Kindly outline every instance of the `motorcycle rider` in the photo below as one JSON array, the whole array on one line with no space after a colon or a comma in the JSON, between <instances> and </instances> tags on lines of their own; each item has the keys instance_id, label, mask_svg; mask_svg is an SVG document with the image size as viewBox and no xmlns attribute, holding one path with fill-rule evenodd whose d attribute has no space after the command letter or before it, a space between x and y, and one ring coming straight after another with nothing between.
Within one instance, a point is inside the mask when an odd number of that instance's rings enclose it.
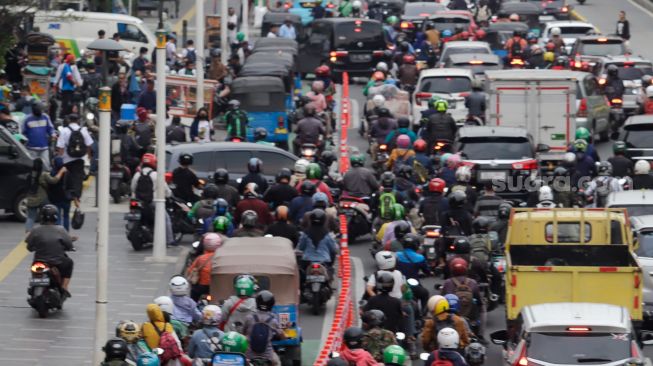
<instances>
[{"instance_id":1,"label":"motorcycle rider","mask_svg":"<svg viewBox=\"0 0 653 366\"><path fill-rule=\"evenodd\" d=\"M68 290L69 285L72 275L74 265L73 260L66 255L66 251L76 251L72 243L72 239L62 226L56 225L58 218L58 210L56 206L48 204L40 209L39 219L40 225L30 231L25 241L29 252L34 252L33 262L37 261L41 261L58 269L61 277L60 289L63 296L67 297L71 296Z\"/></svg>"},{"instance_id":2,"label":"motorcycle rider","mask_svg":"<svg viewBox=\"0 0 653 366\"><path fill-rule=\"evenodd\" d=\"M385 322L385 314L380 310L374 309L369 311L364 312L361 317L362 327L365 332L362 339L362 348L368 352L379 362L383 361L383 351L389 346L398 344L394 334L380 326Z\"/></svg>"},{"instance_id":3,"label":"motorcycle rider","mask_svg":"<svg viewBox=\"0 0 653 366\"><path fill-rule=\"evenodd\" d=\"M413 148L415 155L407 162L409 166L413 167L415 175L416 183L423 184L427 182L429 177L433 174L434 170L433 163L432 159L428 156L427 145L426 141L420 138L416 140L413 144Z\"/></svg>"},{"instance_id":4,"label":"motorcycle rider","mask_svg":"<svg viewBox=\"0 0 653 366\"><path fill-rule=\"evenodd\" d=\"M151 351L142 338L140 325L130 320L122 320L116 328L116 336L122 339L126 342L128 351L127 356L128 360L135 362L141 354Z\"/></svg>"},{"instance_id":5,"label":"motorcycle rider","mask_svg":"<svg viewBox=\"0 0 653 366\"><path fill-rule=\"evenodd\" d=\"M390 294L394 288L395 284L394 276L388 272L379 272L376 278L376 286L377 294L369 298L362 310L364 312L376 309L382 311L386 316L383 324L383 328L395 333L403 329L403 322L405 314L402 308L402 303L400 299L391 296Z\"/></svg>"},{"instance_id":6,"label":"motorcycle rider","mask_svg":"<svg viewBox=\"0 0 653 366\"><path fill-rule=\"evenodd\" d=\"M302 252L302 259L301 268L305 268L311 263L323 263L328 269L330 276L333 271L333 262L338 252L338 248L334 239L329 233L326 223L327 216L324 210L320 209L314 209L310 214L310 226L302 231L300 234L297 250ZM305 274L302 271L300 284L302 288L305 280Z\"/></svg>"},{"instance_id":7,"label":"motorcycle rider","mask_svg":"<svg viewBox=\"0 0 653 366\"><path fill-rule=\"evenodd\" d=\"M504 202L496 193L494 190L493 182L487 180L484 184L483 194L478 198L474 207L474 214L477 216L485 216L494 217L500 204Z\"/></svg>"},{"instance_id":8,"label":"motorcycle rider","mask_svg":"<svg viewBox=\"0 0 653 366\"><path fill-rule=\"evenodd\" d=\"M618 179L612 175L612 164L606 161L596 163L597 167L597 172L598 176L593 179L589 184L585 192L586 196L594 203L594 207L605 207L608 195L612 192L618 192L623 190L622 186L619 183Z\"/></svg>"},{"instance_id":9,"label":"motorcycle rider","mask_svg":"<svg viewBox=\"0 0 653 366\"><path fill-rule=\"evenodd\" d=\"M243 176L239 184L238 190L243 196L246 186L250 183L254 183L257 185L259 192L265 192L268 188L268 184L266 179L262 174L262 166L263 162L258 158L254 157L250 158L247 164L248 174Z\"/></svg>"},{"instance_id":10,"label":"motorcycle rider","mask_svg":"<svg viewBox=\"0 0 653 366\"><path fill-rule=\"evenodd\" d=\"M179 165L172 173L172 182L174 186L173 192L175 196L187 202L194 203L199 199L193 191L194 188L200 188L200 182L195 173L191 168L193 161L193 155L186 153L181 153L178 159Z\"/></svg>"},{"instance_id":11,"label":"motorcycle rider","mask_svg":"<svg viewBox=\"0 0 653 366\"><path fill-rule=\"evenodd\" d=\"M437 140L442 140L453 141L457 130L456 122L447 111L449 107L447 101L442 99L435 102L434 108L437 112L429 116L422 137L429 143L429 151L432 151Z\"/></svg>"},{"instance_id":12,"label":"motorcycle rider","mask_svg":"<svg viewBox=\"0 0 653 366\"><path fill-rule=\"evenodd\" d=\"M397 138L402 135L406 135L410 138L410 142L412 145L416 141L417 137L414 131L410 127L410 122L408 118L404 117L401 117L397 119L398 129L391 132L387 135L385 142L388 147L389 152L397 146Z\"/></svg>"},{"instance_id":13,"label":"motorcycle rider","mask_svg":"<svg viewBox=\"0 0 653 366\"><path fill-rule=\"evenodd\" d=\"M379 145L384 143L390 133L398 128L397 122L387 108L383 107L378 109L378 118L373 121L370 127L369 137L370 141L370 152L373 160L376 160L376 154Z\"/></svg>"},{"instance_id":14,"label":"motorcycle rider","mask_svg":"<svg viewBox=\"0 0 653 366\"><path fill-rule=\"evenodd\" d=\"M351 167L345 174L343 178L344 189L347 194L357 197L370 197L373 193L378 191L380 186L373 172L364 166L365 160L365 156L359 153L352 156L350 160Z\"/></svg>"},{"instance_id":15,"label":"motorcycle rider","mask_svg":"<svg viewBox=\"0 0 653 366\"><path fill-rule=\"evenodd\" d=\"M539 188L538 193L538 202L536 205L537 208L553 208L558 207L554 201L554 195L551 187L545 185Z\"/></svg>"},{"instance_id":16,"label":"motorcycle rider","mask_svg":"<svg viewBox=\"0 0 653 366\"><path fill-rule=\"evenodd\" d=\"M393 236L389 236L394 234L394 228L400 223L406 223L410 225L406 219L406 215L404 206L398 203L392 204L391 212L391 216L389 220L385 221L377 231L375 237L376 241L380 243L385 247L389 247L389 243L395 238ZM387 241L383 240L387 238Z\"/></svg>"},{"instance_id":17,"label":"motorcycle rider","mask_svg":"<svg viewBox=\"0 0 653 366\"><path fill-rule=\"evenodd\" d=\"M299 239L299 231L293 223L289 221L289 217L288 214L289 210L287 206L281 205L282 206L277 206L275 216L275 222L269 225L265 233L267 235L277 236L280 237L284 237L288 239L293 243L293 247L297 246Z\"/></svg>"},{"instance_id":18,"label":"motorcycle rider","mask_svg":"<svg viewBox=\"0 0 653 366\"><path fill-rule=\"evenodd\" d=\"M261 145L268 146L275 146L275 144L271 142L266 141L267 137L268 137L268 133L266 129L262 127L257 127L254 131L254 142Z\"/></svg>"},{"instance_id":19,"label":"motorcycle rider","mask_svg":"<svg viewBox=\"0 0 653 366\"><path fill-rule=\"evenodd\" d=\"M486 99L487 97L483 90L483 85L481 81L475 78L472 82L472 91L469 95L465 97L465 106L468 110L468 114L471 116L478 117L485 123L486 104Z\"/></svg>"},{"instance_id":20,"label":"motorcycle rider","mask_svg":"<svg viewBox=\"0 0 653 366\"><path fill-rule=\"evenodd\" d=\"M465 204L467 200L466 194L462 191L458 191L448 195L448 202L449 210L443 214L443 217L441 221L443 232L448 236L453 236L468 235L472 233L472 216L470 212L465 209ZM478 199L480 203L482 197Z\"/></svg>"},{"instance_id":21,"label":"motorcycle rider","mask_svg":"<svg viewBox=\"0 0 653 366\"><path fill-rule=\"evenodd\" d=\"M467 198L467 202L466 207L471 213L476 205L477 197L477 192L475 187L470 184L472 174L471 167L464 165L458 167L455 172L456 183L450 187L449 193L457 191L461 191L465 192Z\"/></svg>"},{"instance_id":22,"label":"motorcycle rider","mask_svg":"<svg viewBox=\"0 0 653 366\"><path fill-rule=\"evenodd\" d=\"M229 207L235 207L240 200L240 196L238 190L234 187L229 184L229 174L227 170L223 168L218 168L215 172L213 176L213 180L217 187L218 191L217 198L222 198L228 203Z\"/></svg>"},{"instance_id":23,"label":"motorcycle rider","mask_svg":"<svg viewBox=\"0 0 653 366\"><path fill-rule=\"evenodd\" d=\"M292 173L288 168L283 168L276 174L276 183L273 185L264 193L263 200L269 204L273 209L282 205L288 205L294 197L298 195L297 189L289 185Z\"/></svg>"},{"instance_id":24,"label":"motorcycle rider","mask_svg":"<svg viewBox=\"0 0 653 366\"><path fill-rule=\"evenodd\" d=\"M187 277L190 278L194 270L198 271L199 276L197 284L191 284L191 298L195 301L199 301L200 297L205 294L209 294L209 289L211 277L212 259L217 249L223 245L222 238L216 233L206 233L201 240L201 245L203 249L203 253L194 260L186 270Z\"/></svg>"},{"instance_id":25,"label":"motorcycle rider","mask_svg":"<svg viewBox=\"0 0 653 366\"><path fill-rule=\"evenodd\" d=\"M569 169L561 165L554 169L553 173L554 179L553 183L551 187L553 190L555 204L559 207L570 208L574 206L575 202L574 197L574 193L572 190L572 184Z\"/></svg>"},{"instance_id":26,"label":"motorcycle rider","mask_svg":"<svg viewBox=\"0 0 653 366\"><path fill-rule=\"evenodd\" d=\"M154 299L154 303L158 306L163 314L163 318L164 322L171 324L174 331L178 339L182 340L189 336L189 325L177 319L175 316L174 304L171 297L167 296L160 296Z\"/></svg>"},{"instance_id":27,"label":"motorcycle rider","mask_svg":"<svg viewBox=\"0 0 653 366\"><path fill-rule=\"evenodd\" d=\"M393 149L386 164L386 169L393 171L396 175L399 170L398 168L403 166L407 164L408 160L414 156L414 152L411 147L411 141L408 135L399 135L396 140L396 148Z\"/></svg>"},{"instance_id":28,"label":"motorcycle rider","mask_svg":"<svg viewBox=\"0 0 653 366\"><path fill-rule=\"evenodd\" d=\"M105 344L102 349L105 353L105 357L103 361L100 366L128 366L131 364L127 362L127 356L129 352L125 340L118 338L111 338Z\"/></svg>"},{"instance_id":29,"label":"motorcycle rider","mask_svg":"<svg viewBox=\"0 0 653 366\"><path fill-rule=\"evenodd\" d=\"M271 223L272 219L270 214L268 205L262 200L260 198L257 185L254 183L248 183L244 192L244 198L237 204L234 216L235 223L239 223L241 219L241 215L246 211L251 210L258 214L259 224L265 227Z\"/></svg>"},{"instance_id":30,"label":"motorcycle rider","mask_svg":"<svg viewBox=\"0 0 653 366\"><path fill-rule=\"evenodd\" d=\"M639 160L635 163L634 170L634 174L632 177L632 181L633 189L637 190L642 189L653 189L653 177L649 174L651 166L649 162L645 160Z\"/></svg>"},{"instance_id":31,"label":"motorcycle rider","mask_svg":"<svg viewBox=\"0 0 653 366\"><path fill-rule=\"evenodd\" d=\"M405 278L401 272L396 269L396 254L390 251L383 250L376 253L374 257L376 263L377 271L368 277L368 280L366 284L366 295L370 297L376 295L377 283L376 279L383 271L391 274L395 280L394 286L390 292L390 296L401 299L403 294L402 288L405 284Z\"/></svg>"},{"instance_id":32,"label":"motorcycle rider","mask_svg":"<svg viewBox=\"0 0 653 366\"><path fill-rule=\"evenodd\" d=\"M411 278L418 279L420 272L427 275L431 274L431 272L425 258L422 254L416 253L420 245L420 239L416 234L408 233L400 240L403 247L403 251L397 252L397 269L407 278ZM428 290L426 289L421 284L411 288L415 298L421 303L423 309L426 308L426 304L429 296Z\"/></svg>"},{"instance_id":33,"label":"motorcycle rider","mask_svg":"<svg viewBox=\"0 0 653 366\"><path fill-rule=\"evenodd\" d=\"M426 320L421 336L423 349L428 352L431 352L439 348L439 340L437 336L442 329L448 328L452 328L456 330L460 336L460 342L457 349L459 351L465 348L469 343L469 333L467 332L464 320L459 316L449 312L449 303L444 297L440 297L434 305L433 308L433 313L434 317ZM450 344L444 344L448 346Z\"/></svg>"},{"instance_id":34,"label":"motorcycle rider","mask_svg":"<svg viewBox=\"0 0 653 366\"><path fill-rule=\"evenodd\" d=\"M302 144L313 144L321 151L324 147L322 141L326 135L326 131L324 123L320 119L316 117L316 107L312 104L307 104L304 108L304 116L297 124L295 128L296 137L293 141L293 147L295 155L300 156L301 148Z\"/></svg>"},{"instance_id":35,"label":"motorcycle rider","mask_svg":"<svg viewBox=\"0 0 653 366\"><path fill-rule=\"evenodd\" d=\"M601 161L600 160L596 147L592 144L591 132L587 128L583 127L576 128L575 139L580 139L585 141L587 145L586 153L590 155L595 162ZM572 143L568 150L568 151L573 152L577 152L573 143Z\"/></svg>"},{"instance_id":36,"label":"motorcycle rider","mask_svg":"<svg viewBox=\"0 0 653 366\"><path fill-rule=\"evenodd\" d=\"M240 109L240 102L237 100L230 100L228 103L229 109L223 117L226 126L227 132L227 136L226 140L228 141L232 138L239 138L243 141L246 137L246 131L248 124L249 120L248 116L246 112Z\"/></svg>"},{"instance_id":37,"label":"motorcycle rider","mask_svg":"<svg viewBox=\"0 0 653 366\"><path fill-rule=\"evenodd\" d=\"M507 40L504 45L504 49L508 52L506 60L508 65L513 58L522 57L526 51L528 47L528 43L523 37L522 31L516 30L513 33L513 37Z\"/></svg>"},{"instance_id":38,"label":"motorcycle rider","mask_svg":"<svg viewBox=\"0 0 653 366\"><path fill-rule=\"evenodd\" d=\"M460 352L461 346L459 333L454 328L448 327L440 330L437 335L437 342L440 348L432 352L431 352L428 358L425 362L426 365L450 364L454 366L467 366L467 362Z\"/></svg>"},{"instance_id":39,"label":"motorcycle rider","mask_svg":"<svg viewBox=\"0 0 653 366\"><path fill-rule=\"evenodd\" d=\"M208 304L202 310L202 327L194 331L188 345L187 353L190 358L209 359L213 356L214 353L220 350L219 341L223 336L225 334L217 327L221 322L222 316L222 312L219 306L211 304Z\"/></svg>"},{"instance_id":40,"label":"motorcycle rider","mask_svg":"<svg viewBox=\"0 0 653 366\"><path fill-rule=\"evenodd\" d=\"M233 237L261 237L264 235L264 231L259 228L258 218L259 216L255 211L251 210L247 210L243 212L241 219L241 226L234 231Z\"/></svg>"},{"instance_id":41,"label":"motorcycle rider","mask_svg":"<svg viewBox=\"0 0 653 366\"><path fill-rule=\"evenodd\" d=\"M246 355L248 359L257 358L262 358L268 360L272 366L280 366L281 364L279 357L275 352L272 346L272 339L277 339L282 340L286 339L286 335L281 328L278 317L271 311L275 303L275 298L272 292L263 289L256 296L256 305L257 311L249 316L245 321L243 328L245 336L248 336L250 346L247 351ZM252 333L260 322L264 324L268 327L268 340L264 353L256 353L253 348L252 339Z\"/></svg>"},{"instance_id":42,"label":"motorcycle rider","mask_svg":"<svg viewBox=\"0 0 653 366\"><path fill-rule=\"evenodd\" d=\"M554 52L558 55L562 55L566 54L566 50L565 46L564 41L561 35L561 29L558 27L553 27L550 32L551 38L547 41L553 43L554 47Z\"/></svg>"},{"instance_id":43,"label":"motorcycle rider","mask_svg":"<svg viewBox=\"0 0 653 366\"><path fill-rule=\"evenodd\" d=\"M383 351L383 365L388 366L401 366L405 365L406 359L407 361L408 356L405 350L401 346L397 345L393 345L386 347Z\"/></svg>"},{"instance_id":44,"label":"motorcycle rider","mask_svg":"<svg viewBox=\"0 0 653 366\"><path fill-rule=\"evenodd\" d=\"M293 174L291 177L289 184L294 187L300 182L306 179L306 169L310 163L308 160L301 158L296 161L293 170Z\"/></svg>"},{"instance_id":45,"label":"motorcycle rider","mask_svg":"<svg viewBox=\"0 0 653 366\"><path fill-rule=\"evenodd\" d=\"M512 207L508 202L504 202L499 205L497 212L497 218L490 226L489 230L497 233L501 244L505 243L507 233L508 225L508 221Z\"/></svg>"},{"instance_id":46,"label":"motorcycle rider","mask_svg":"<svg viewBox=\"0 0 653 366\"><path fill-rule=\"evenodd\" d=\"M441 221L441 216L448 211L448 203L443 194L446 184L441 178L432 178L428 184L427 189L418 204L418 213L424 220L423 225L440 225Z\"/></svg>"},{"instance_id":47,"label":"motorcycle rider","mask_svg":"<svg viewBox=\"0 0 653 366\"><path fill-rule=\"evenodd\" d=\"M187 215L191 220L200 219L205 220L210 223L213 220L207 220L215 215L216 211L216 202L218 190L216 184L208 184L202 192L202 196L200 200L195 203L190 210Z\"/></svg>"},{"instance_id":48,"label":"motorcycle rider","mask_svg":"<svg viewBox=\"0 0 653 366\"><path fill-rule=\"evenodd\" d=\"M312 182L316 187L317 191L326 194L330 205L333 204L333 198L329 186L322 182L323 175L319 164L315 163L310 163L307 168L306 173L306 180ZM302 181L296 185L296 189L301 188Z\"/></svg>"},{"instance_id":49,"label":"motorcycle rider","mask_svg":"<svg viewBox=\"0 0 653 366\"><path fill-rule=\"evenodd\" d=\"M618 73L619 69L616 65L610 64L607 68L607 76L604 88L605 94L609 101L615 98L622 99L625 89L623 82Z\"/></svg>"},{"instance_id":50,"label":"motorcycle rider","mask_svg":"<svg viewBox=\"0 0 653 366\"><path fill-rule=\"evenodd\" d=\"M315 184L308 180L304 180L301 184L299 190L300 195L292 199L289 206L289 212L291 221L296 225L299 225L301 220L305 214L313 209L313 203L312 196L316 193L317 189Z\"/></svg>"},{"instance_id":51,"label":"motorcycle rider","mask_svg":"<svg viewBox=\"0 0 653 366\"><path fill-rule=\"evenodd\" d=\"M415 63L415 56L411 54L404 54L402 58L402 63L398 70L397 75L402 89L409 91L413 91L419 76L419 70Z\"/></svg>"},{"instance_id":52,"label":"motorcycle rider","mask_svg":"<svg viewBox=\"0 0 653 366\"><path fill-rule=\"evenodd\" d=\"M239 275L234 280L233 284L235 295L230 296L224 303L221 308L223 316L220 328L226 332L234 331L240 333L244 332L243 326L247 318L256 311L256 302L253 296L256 292L256 285L251 276L245 275Z\"/></svg>"},{"instance_id":53,"label":"motorcycle rider","mask_svg":"<svg viewBox=\"0 0 653 366\"><path fill-rule=\"evenodd\" d=\"M578 177L593 177L596 175L596 171L595 160L587 153L588 145L586 141L581 139L574 140L574 148L576 156L576 161L574 167L575 172Z\"/></svg>"},{"instance_id":54,"label":"motorcycle rider","mask_svg":"<svg viewBox=\"0 0 653 366\"><path fill-rule=\"evenodd\" d=\"M343 337L344 343L346 347L340 352L339 357L349 365L372 366L377 365L376 361L372 355L363 348L363 344L364 330L358 327L350 327L345 330Z\"/></svg>"},{"instance_id":55,"label":"motorcycle rider","mask_svg":"<svg viewBox=\"0 0 653 366\"><path fill-rule=\"evenodd\" d=\"M626 146L625 142L621 141L615 141L613 145L613 150L614 156L609 158L608 161L613 167L613 173L615 177L629 177L633 175L634 163L629 159L625 155L626 150Z\"/></svg>"}]
</instances>

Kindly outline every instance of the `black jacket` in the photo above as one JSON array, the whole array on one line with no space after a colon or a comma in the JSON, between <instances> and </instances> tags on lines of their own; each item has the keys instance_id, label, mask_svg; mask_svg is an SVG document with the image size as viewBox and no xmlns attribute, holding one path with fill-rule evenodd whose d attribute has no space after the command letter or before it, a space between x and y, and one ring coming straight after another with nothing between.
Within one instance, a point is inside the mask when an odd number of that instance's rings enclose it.
<instances>
[{"instance_id":1,"label":"black jacket","mask_svg":"<svg viewBox=\"0 0 653 366\"><path fill-rule=\"evenodd\" d=\"M40 225L33 229L25 240L27 244L27 248L30 252L34 252L34 260L40 260L52 265L57 265L62 263L67 256L64 252L73 250L73 246L71 238L62 226L55 225Z\"/></svg>"},{"instance_id":2,"label":"black jacket","mask_svg":"<svg viewBox=\"0 0 653 366\"><path fill-rule=\"evenodd\" d=\"M436 140L441 139L452 141L454 140L457 129L455 121L449 113L435 113L430 116L426 125L425 137L431 148L436 141Z\"/></svg>"},{"instance_id":3,"label":"black jacket","mask_svg":"<svg viewBox=\"0 0 653 366\"><path fill-rule=\"evenodd\" d=\"M296 189L288 184L277 183L270 187L265 193L262 199L276 208L281 205L288 205L292 199L298 195L298 193Z\"/></svg>"}]
</instances>

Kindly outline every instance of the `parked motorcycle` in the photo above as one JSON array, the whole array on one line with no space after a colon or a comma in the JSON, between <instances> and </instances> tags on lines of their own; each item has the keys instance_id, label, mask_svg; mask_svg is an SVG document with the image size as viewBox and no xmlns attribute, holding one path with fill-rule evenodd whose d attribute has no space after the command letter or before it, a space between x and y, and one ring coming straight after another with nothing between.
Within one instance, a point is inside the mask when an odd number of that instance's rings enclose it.
<instances>
[{"instance_id":1,"label":"parked motorcycle","mask_svg":"<svg viewBox=\"0 0 653 366\"><path fill-rule=\"evenodd\" d=\"M339 205L339 211L345 215L347 220L348 240L349 245L353 244L357 237L370 233L372 229L372 219L369 206L366 202L366 198L361 198L350 196L344 196L340 198Z\"/></svg>"},{"instance_id":2,"label":"parked motorcycle","mask_svg":"<svg viewBox=\"0 0 653 366\"><path fill-rule=\"evenodd\" d=\"M28 291L29 296L27 300L30 306L36 310L40 318L46 318L50 309L61 309L66 298L61 287L61 276L56 268L42 261L34 261L31 266L31 276Z\"/></svg>"},{"instance_id":3,"label":"parked motorcycle","mask_svg":"<svg viewBox=\"0 0 653 366\"><path fill-rule=\"evenodd\" d=\"M312 263L305 269L305 279L302 291L303 297L306 303L310 304L314 315L318 315L322 307L330 298L333 291L330 284L330 277L328 268L323 263Z\"/></svg>"}]
</instances>

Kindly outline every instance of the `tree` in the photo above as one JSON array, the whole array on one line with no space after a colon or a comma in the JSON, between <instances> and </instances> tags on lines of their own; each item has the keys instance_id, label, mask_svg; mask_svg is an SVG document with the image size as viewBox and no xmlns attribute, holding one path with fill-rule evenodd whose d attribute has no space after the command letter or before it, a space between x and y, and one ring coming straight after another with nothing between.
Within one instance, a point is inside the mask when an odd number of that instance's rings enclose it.
<instances>
[{"instance_id":1,"label":"tree","mask_svg":"<svg viewBox=\"0 0 653 366\"><path fill-rule=\"evenodd\" d=\"M18 40L24 36L29 27L34 12L38 9L41 4L41 0L0 0L0 27L3 31L0 34L0 55L6 55L9 50L13 48ZM0 57L0 68L4 68L6 61L4 57Z\"/></svg>"}]
</instances>

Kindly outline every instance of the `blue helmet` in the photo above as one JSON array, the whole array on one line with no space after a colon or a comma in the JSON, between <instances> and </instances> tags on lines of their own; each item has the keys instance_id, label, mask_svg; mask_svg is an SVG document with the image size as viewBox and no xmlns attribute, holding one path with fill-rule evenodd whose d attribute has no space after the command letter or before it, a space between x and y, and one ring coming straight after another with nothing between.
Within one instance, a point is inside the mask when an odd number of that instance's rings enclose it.
<instances>
[{"instance_id":1,"label":"blue helmet","mask_svg":"<svg viewBox=\"0 0 653 366\"><path fill-rule=\"evenodd\" d=\"M313 204L319 203L323 203L328 205L328 197L325 193L321 192L316 192L312 197Z\"/></svg>"},{"instance_id":2,"label":"blue helmet","mask_svg":"<svg viewBox=\"0 0 653 366\"><path fill-rule=\"evenodd\" d=\"M460 304L458 296L454 294L448 294L444 296L446 300L447 300L449 304L450 312L456 314L459 312L460 308Z\"/></svg>"},{"instance_id":3,"label":"blue helmet","mask_svg":"<svg viewBox=\"0 0 653 366\"><path fill-rule=\"evenodd\" d=\"M160 365L159 358L158 356L151 352L148 352L141 354L138 358L137 362L137 366L158 366Z\"/></svg>"},{"instance_id":4,"label":"blue helmet","mask_svg":"<svg viewBox=\"0 0 653 366\"><path fill-rule=\"evenodd\" d=\"M450 29L445 29L446 30L443 30L441 35L443 36L441 37L450 37L454 34L453 33Z\"/></svg>"},{"instance_id":5,"label":"blue helmet","mask_svg":"<svg viewBox=\"0 0 653 366\"><path fill-rule=\"evenodd\" d=\"M384 82L384 84L389 85L395 85L396 87L397 83L397 80L392 78L387 78Z\"/></svg>"}]
</instances>

